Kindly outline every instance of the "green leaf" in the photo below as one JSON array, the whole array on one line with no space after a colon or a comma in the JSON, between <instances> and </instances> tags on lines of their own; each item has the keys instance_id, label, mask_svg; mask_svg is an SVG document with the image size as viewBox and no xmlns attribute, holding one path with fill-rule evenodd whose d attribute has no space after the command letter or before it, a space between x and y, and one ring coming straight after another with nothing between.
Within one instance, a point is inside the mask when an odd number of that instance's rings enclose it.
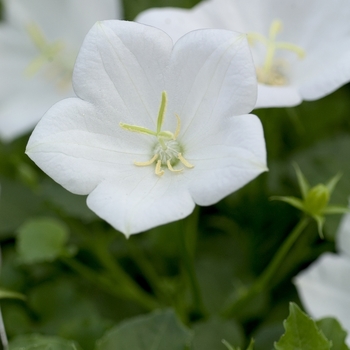
<instances>
[{"instance_id":1,"label":"green leaf","mask_svg":"<svg viewBox=\"0 0 350 350\"><path fill-rule=\"evenodd\" d=\"M331 195L334 190L335 187L339 181L342 176L342 175L343 174L339 173L334 176L334 177L330 179L326 185L327 189L328 188L330 195Z\"/></svg>"},{"instance_id":2,"label":"green leaf","mask_svg":"<svg viewBox=\"0 0 350 350\"><path fill-rule=\"evenodd\" d=\"M21 262L28 264L54 260L60 256L65 256L70 254L69 250L65 247L69 236L68 229L63 223L58 220L51 218L37 218L25 222L19 229L17 240L17 249Z\"/></svg>"},{"instance_id":3,"label":"green leaf","mask_svg":"<svg viewBox=\"0 0 350 350\"><path fill-rule=\"evenodd\" d=\"M206 350L221 349L221 343L223 339L229 344L233 344L237 347L242 345L244 341L243 333L240 327L235 321L231 320L222 320L217 318L213 318L208 321L199 323L194 326L193 350Z\"/></svg>"},{"instance_id":4,"label":"green leaf","mask_svg":"<svg viewBox=\"0 0 350 350\"><path fill-rule=\"evenodd\" d=\"M330 350L332 344L317 327L316 322L303 312L300 309L296 304L290 302L290 313L288 317L284 322L285 333L275 345L275 350Z\"/></svg>"},{"instance_id":5,"label":"green leaf","mask_svg":"<svg viewBox=\"0 0 350 350\"><path fill-rule=\"evenodd\" d=\"M97 344L97 350L151 350L182 350L191 342L192 335L190 331L180 324L172 310L167 310L159 312L155 312L148 315L138 317L123 322L105 334L105 335Z\"/></svg>"},{"instance_id":6,"label":"green leaf","mask_svg":"<svg viewBox=\"0 0 350 350\"><path fill-rule=\"evenodd\" d=\"M82 350L77 343L57 337L53 336L45 336L36 334L29 335L19 336L12 340L9 345L9 350Z\"/></svg>"},{"instance_id":7,"label":"green leaf","mask_svg":"<svg viewBox=\"0 0 350 350\"><path fill-rule=\"evenodd\" d=\"M310 189L310 186L306 178L303 173L302 173L300 168L297 163L293 163L297 177L298 182L301 192L303 198L305 199Z\"/></svg>"},{"instance_id":8,"label":"green leaf","mask_svg":"<svg viewBox=\"0 0 350 350\"><path fill-rule=\"evenodd\" d=\"M347 332L343 330L340 324L336 319L332 318L324 318L316 322L317 325L322 331L327 338L328 339L332 341L332 350L349 350L349 348L346 344L345 340L347 335Z\"/></svg>"},{"instance_id":9,"label":"green leaf","mask_svg":"<svg viewBox=\"0 0 350 350\"><path fill-rule=\"evenodd\" d=\"M226 347L229 350L238 350L242 349L240 347L236 348L234 347L228 342L224 339L223 338L222 342ZM254 350L254 343L255 343L254 339L251 339L251 340L248 346L247 350Z\"/></svg>"},{"instance_id":10,"label":"green leaf","mask_svg":"<svg viewBox=\"0 0 350 350\"><path fill-rule=\"evenodd\" d=\"M269 199L273 200L277 200L285 202L302 211L304 211L304 206L303 201L298 198L290 196L274 196Z\"/></svg>"},{"instance_id":11,"label":"green leaf","mask_svg":"<svg viewBox=\"0 0 350 350\"><path fill-rule=\"evenodd\" d=\"M2 288L0 288L0 299L15 299L26 300L26 296L20 293L9 290Z\"/></svg>"}]
</instances>

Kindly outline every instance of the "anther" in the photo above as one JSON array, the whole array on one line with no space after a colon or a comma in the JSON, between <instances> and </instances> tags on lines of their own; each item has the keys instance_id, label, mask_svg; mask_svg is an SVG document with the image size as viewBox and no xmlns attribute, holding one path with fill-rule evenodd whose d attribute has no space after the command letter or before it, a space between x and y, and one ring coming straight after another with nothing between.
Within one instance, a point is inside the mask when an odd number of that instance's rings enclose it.
<instances>
[{"instance_id":1,"label":"anther","mask_svg":"<svg viewBox=\"0 0 350 350\"><path fill-rule=\"evenodd\" d=\"M156 154L148 161L144 162L134 162L134 165L139 166L148 166L155 162L155 161L158 157L160 155Z\"/></svg>"},{"instance_id":2,"label":"anther","mask_svg":"<svg viewBox=\"0 0 350 350\"><path fill-rule=\"evenodd\" d=\"M180 152L177 156L177 157L181 162L184 165L188 168L194 168L194 165L193 165L186 160L182 155Z\"/></svg>"},{"instance_id":3,"label":"anther","mask_svg":"<svg viewBox=\"0 0 350 350\"><path fill-rule=\"evenodd\" d=\"M182 168L180 169L174 169L171 164L169 159L168 161L167 159L167 165L168 169L172 172L181 172L185 169Z\"/></svg>"},{"instance_id":4,"label":"anther","mask_svg":"<svg viewBox=\"0 0 350 350\"><path fill-rule=\"evenodd\" d=\"M164 170L161 169L161 160L158 160L155 168L155 174L159 176L162 176L164 174Z\"/></svg>"}]
</instances>

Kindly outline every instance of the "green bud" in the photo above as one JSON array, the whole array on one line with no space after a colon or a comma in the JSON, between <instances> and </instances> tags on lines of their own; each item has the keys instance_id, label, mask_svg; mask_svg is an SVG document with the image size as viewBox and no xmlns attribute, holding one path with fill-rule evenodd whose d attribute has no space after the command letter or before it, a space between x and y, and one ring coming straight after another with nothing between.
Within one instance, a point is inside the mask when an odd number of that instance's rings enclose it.
<instances>
[{"instance_id":1,"label":"green bud","mask_svg":"<svg viewBox=\"0 0 350 350\"><path fill-rule=\"evenodd\" d=\"M318 215L322 214L324 210L327 206L330 198L330 192L328 188L324 185L322 184L318 184L310 189L308 192L304 201L304 206L305 212L306 212L311 215Z\"/></svg>"}]
</instances>

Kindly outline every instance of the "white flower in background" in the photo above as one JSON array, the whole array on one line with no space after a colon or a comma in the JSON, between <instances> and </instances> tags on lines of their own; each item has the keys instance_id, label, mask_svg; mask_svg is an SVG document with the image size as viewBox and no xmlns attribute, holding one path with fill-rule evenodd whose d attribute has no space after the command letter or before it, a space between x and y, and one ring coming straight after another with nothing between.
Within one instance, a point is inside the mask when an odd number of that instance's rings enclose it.
<instances>
[{"instance_id":1,"label":"white flower in background","mask_svg":"<svg viewBox=\"0 0 350 350\"><path fill-rule=\"evenodd\" d=\"M256 116L246 114L254 107L256 99L256 79L253 65L245 36L234 32L221 30L203 30L190 33L179 40L174 47L170 37L161 30L132 22L116 21L105 21L95 25L88 34L78 56L73 75L73 85L78 98L66 99L52 107L38 124L29 140L26 151L30 158L50 176L71 192L78 194L89 194L87 204L93 211L127 236L163 224L184 218L192 212L196 203L200 205L211 205L244 185L266 169L266 151L261 123Z\"/></svg>"},{"instance_id":2,"label":"white flower in background","mask_svg":"<svg viewBox=\"0 0 350 350\"><path fill-rule=\"evenodd\" d=\"M3 0L3 12L4 20L0 22L0 140L9 141L31 130L47 110L56 102L68 96L74 96L71 83L71 76L75 60L86 33L97 20L120 18L120 9L116 0Z\"/></svg>"},{"instance_id":3,"label":"white flower in background","mask_svg":"<svg viewBox=\"0 0 350 350\"><path fill-rule=\"evenodd\" d=\"M347 342L350 346L350 249L350 215L346 214L343 218L336 239L336 243L339 254L325 253L306 269L297 275L294 281L301 300L307 312L316 319L324 317L336 317L348 333Z\"/></svg>"},{"instance_id":4,"label":"white flower in background","mask_svg":"<svg viewBox=\"0 0 350 350\"><path fill-rule=\"evenodd\" d=\"M163 29L175 40L187 32L201 28L219 28L248 33L259 82L257 107L280 107L297 105L303 100L314 100L322 97L332 92L350 80L350 0L311 0L305 1L285 0L209 0L200 3L191 10L174 8L152 9L146 10L137 17L136 21Z\"/></svg>"}]
</instances>

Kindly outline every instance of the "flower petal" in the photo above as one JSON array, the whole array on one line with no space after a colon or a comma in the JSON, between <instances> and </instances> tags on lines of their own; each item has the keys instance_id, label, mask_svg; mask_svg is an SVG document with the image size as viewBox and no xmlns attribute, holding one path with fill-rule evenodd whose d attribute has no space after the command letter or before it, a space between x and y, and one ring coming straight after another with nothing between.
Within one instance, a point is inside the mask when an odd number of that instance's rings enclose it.
<instances>
[{"instance_id":1,"label":"flower petal","mask_svg":"<svg viewBox=\"0 0 350 350\"><path fill-rule=\"evenodd\" d=\"M344 253L346 255L350 258L350 214L346 214L345 216L344 214L338 230L336 239L336 243L337 249L340 253Z\"/></svg>"},{"instance_id":2,"label":"flower petal","mask_svg":"<svg viewBox=\"0 0 350 350\"><path fill-rule=\"evenodd\" d=\"M267 170L266 163L266 149L261 122L255 115L243 115L226 119L224 123L220 125L220 130L212 130L212 136L186 149L186 157L195 167L184 174L191 179L190 190L192 196L197 204L202 205L210 205L215 203L244 185L263 172Z\"/></svg>"},{"instance_id":3,"label":"flower petal","mask_svg":"<svg viewBox=\"0 0 350 350\"><path fill-rule=\"evenodd\" d=\"M258 95L256 104L255 108L283 107L290 107L298 105L302 102L302 98L299 92L297 87L291 86L271 86L263 84L258 84Z\"/></svg>"},{"instance_id":4,"label":"flower petal","mask_svg":"<svg viewBox=\"0 0 350 350\"><path fill-rule=\"evenodd\" d=\"M117 123L121 122L139 125L151 129L155 129L156 121L161 98L161 93L164 86L164 73L172 48L172 42L169 36L157 29L126 21L105 21L96 23L87 35L78 57L73 76L73 86L78 96L97 105L104 109L106 114L115 114Z\"/></svg>"},{"instance_id":5,"label":"flower petal","mask_svg":"<svg viewBox=\"0 0 350 350\"><path fill-rule=\"evenodd\" d=\"M100 217L104 219L128 237L132 234L138 233L162 224L182 219L190 214L193 210L195 206L194 202L184 184L183 179L181 174L166 174L162 177L154 176L154 168L147 167L119 177L112 182L104 182L98 185L96 189L88 196L87 203L90 209L97 213ZM144 175L140 176L141 170Z\"/></svg>"},{"instance_id":6,"label":"flower petal","mask_svg":"<svg viewBox=\"0 0 350 350\"><path fill-rule=\"evenodd\" d=\"M148 153L150 138L140 135L129 134L125 137L116 137L114 131L120 129L112 117L110 118L91 104L76 98L72 98L61 101L52 107L38 124L28 142L26 152L35 163L57 182L73 193L80 194L88 194L102 181L115 178L121 173L135 172L134 160L145 160L141 157L149 157Z\"/></svg>"},{"instance_id":7,"label":"flower petal","mask_svg":"<svg viewBox=\"0 0 350 350\"><path fill-rule=\"evenodd\" d=\"M181 131L181 137L185 144L194 136L199 138L211 131L211 125L216 125L222 119L250 112L254 107L256 100L256 80L255 71L247 41L245 35L229 31L208 29L191 32L179 39L174 46L169 69L168 84L166 88L169 98L168 115L178 114L182 120Z\"/></svg>"},{"instance_id":8,"label":"flower petal","mask_svg":"<svg viewBox=\"0 0 350 350\"><path fill-rule=\"evenodd\" d=\"M309 314L315 318L330 317L336 317L349 333L350 329L350 320L349 316L350 308L350 301L349 297L350 291L350 281L348 277L350 274L350 259L345 256L339 256L329 253L325 253L304 271L298 274L294 281L303 304ZM350 340L348 335L348 341Z\"/></svg>"},{"instance_id":9,"label":"flower petal","mask_svg":"<svg viewBox=\"0 0 350 350\"><path fill-rule=\"evenodd\" d=\"M120 0L63 0L59 1L53 0L33 0L29 1L23 0L5 0L4 8L5 10L5 19L17 28L23 30L25 25L33 22L39 25L49 40L55 40L63 38L72 42L78 47L80 46L84 37L88 31L97 20L102 20L120 18Z\"/></svg>"}]
</instances>

